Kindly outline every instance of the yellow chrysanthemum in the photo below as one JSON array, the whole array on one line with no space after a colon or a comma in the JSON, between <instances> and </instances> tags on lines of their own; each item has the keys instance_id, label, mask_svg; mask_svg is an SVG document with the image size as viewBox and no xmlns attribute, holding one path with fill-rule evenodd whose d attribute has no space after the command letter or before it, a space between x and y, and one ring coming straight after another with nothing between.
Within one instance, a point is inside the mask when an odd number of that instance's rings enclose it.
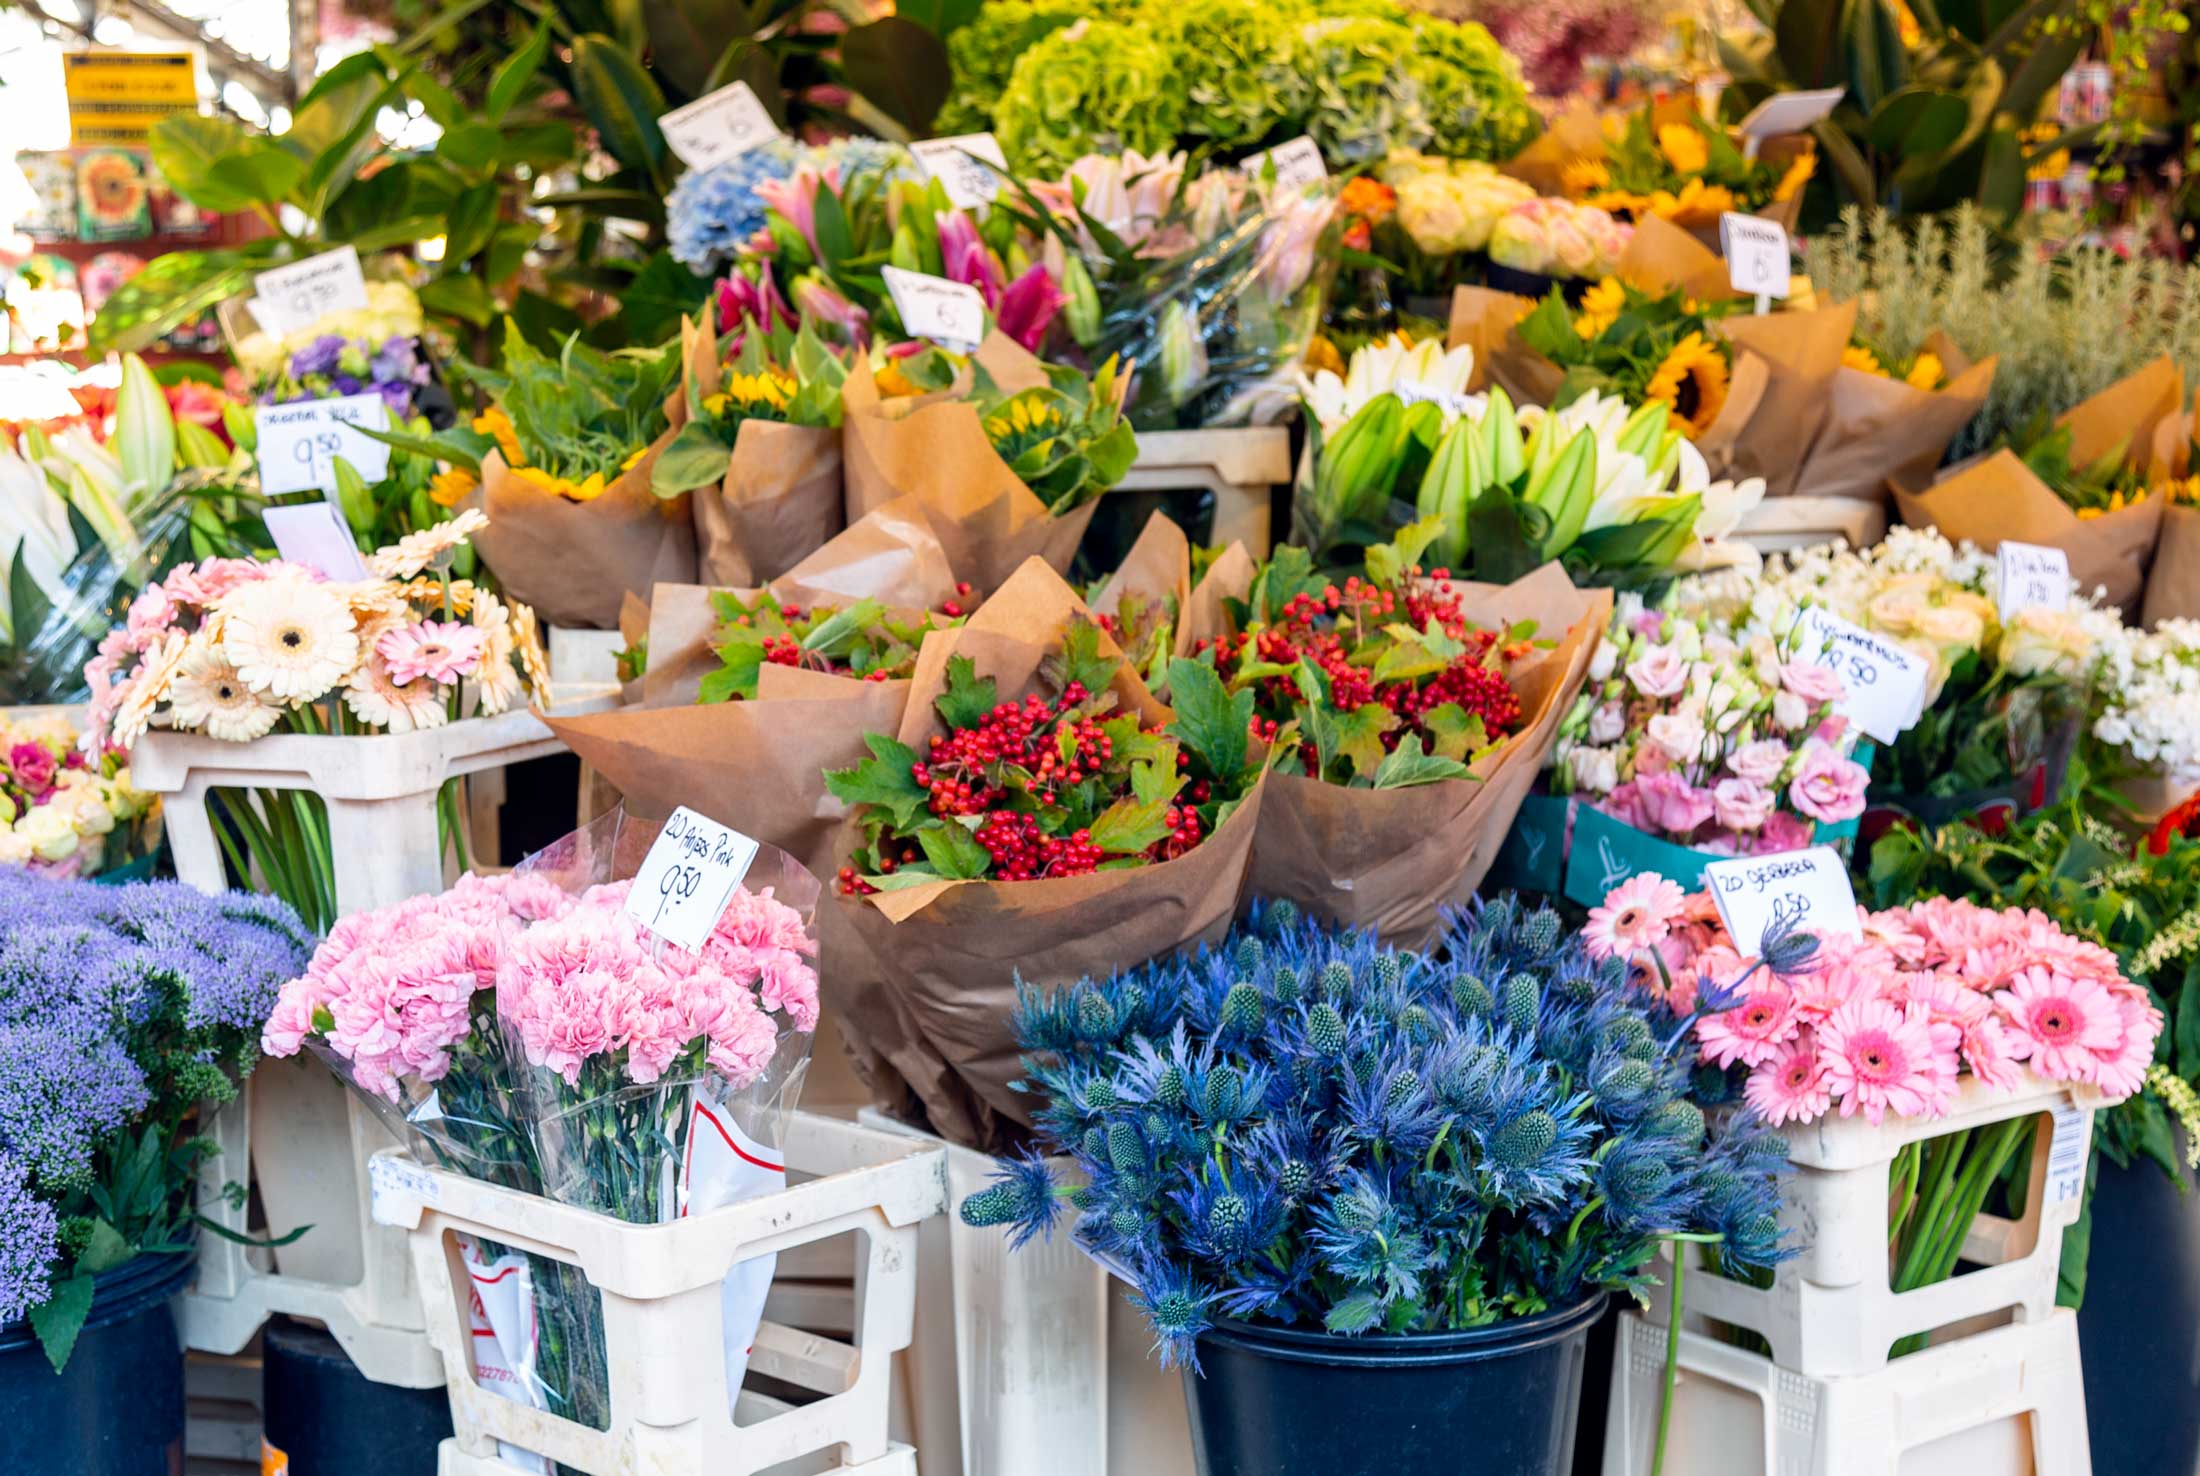
<instances>
[{"instance_id":1,"label":"yellow chrysanthemum","mask_svg":"<svg viewBox=\"0 0 2200 1476\"><path fill-rule=\"evenodd\" d=\"M1610 188L1610 172L1607 165L1598 160L1582 159L1567 163L1561 171L1562 190L1568 197L1578 198Z\"/></svg>"},{"instance_id":2,"label":"yellow chrysanthemum","mask_svg":"<svg viewBox=\"0 0 2200 1476\"><path fill-rule=\"evenodd\" d=\"M454 466L434 474L428 490L431 500L444 508L454 508L478 487L478 480L469 470Z\"/></svg>"},{"instance_id":3,"label":"yellow chrysanthemum","mask_svg":"<svg viewBox=\"0 0 2200 1476\"><path fill-rule=\"evenodd\" d=\"M521 448L514 424L500 407L491 406L488 410L472 419L471 428L477 433L491 435L495 440L508 466L517 467L526 465L526 458Z\"/></svg>"},{"instance_id":4,"label":"yellow chrysanthemum","mask_svg":"<svg viewBox=\"0 0 2200 1476\"><path fill-rule=\"evenodd\" d=\"M1843 350L1841 363L1843 367L1882 377L1886 372L1875 354L1866 346L1851 344Z\"/></svg>"},{"instance_id":5,"label":"yellow chrysanthemum","mask_svg":"<svg viewBox=\"0 0 2200 1476\"><path fill-rule=\"evenodd\" d=\"M1929 391L1939 388L1945 374L1944 366L1938 356L1928 351L1919 353L1905 377L1907 383L1918 389Z\"/></svg>"},{"instance_id":6,"label":"yellow chrysanthemum","mask_svg":"<svg viewBox=\"0 0 2200 1476\"><path fill-rule=\"evenodd\" d=\"M1690 333L1676 344L1645 386L1643 399L1664 401L1669 407L1675 426L1690 435L1699 435L1715 421L1727 398L1729 389L1728 364L1720 348L1698 333Z\"/></svg>"},{"instance_id":7,"label":"yellow chrysanthemum","mask_svg":"<svg viewBox=\"0 0 2200 1476\"><path fill-rule=\"evenodd\" d=\"M1774 188L1772 199L1777 202L1784 202L1800 191L1814 175L1816 160L1815 151L1806 150L1792 161Z\"/></svg>"},{"instance_id":8,"label":"yellow chrysanthemum","mask_svg":"<svg viewBox=\"0 0 2200 1476\"><path fill-rule=\"evenodd\" d=\"M576 502L592 501L604 492L606 484L601 473L593 473L584 481L577 483L534 467L520 467L513 470L520 479L549 493Z\"/></svg>"},{"instance_id":9,"label":"yellow chrysanthemum","mask_svg":"<svg viewBox=\"0 0 2200 1476\"><path fill-rule=\"evenodd\" d=\"M1685 176L1700 175L1708 163L1708 145L1696 126L1684 123L1667 123L1659 126L1657 132L1660 149L1667 161L1679 173Z\"/></svg>"}]
</instances>

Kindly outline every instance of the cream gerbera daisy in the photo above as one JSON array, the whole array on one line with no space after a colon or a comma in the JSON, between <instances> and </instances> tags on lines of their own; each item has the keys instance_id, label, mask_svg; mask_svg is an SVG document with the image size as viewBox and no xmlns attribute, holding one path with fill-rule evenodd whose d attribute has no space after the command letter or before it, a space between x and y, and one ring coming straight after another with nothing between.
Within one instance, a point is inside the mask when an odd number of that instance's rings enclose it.
<instances>
[{"instance_id":1,"label":"cream gerbera daisy","mask_svg":"<svg viewBox=\"0 0 2200 1476\"><path fill-rule=\"evenodd\" d=\"M474 625L486 638L473 678L484 715L496 715L508 710L523 694L522 678L515 664L517 645L510 612L498 597L486 591L477 594L473 610Z\"/></svg>"},{"instance_id":2,"label":"cream gerbera daisy","mask_svg":"<svg viewBox=\"0 0 2200 1476\"><path fill-rule=\"evenodd\" d=\"M219 643L224 654L251 689L285 701L312 701L345 682L362 655L353 617L342 588L286 576L241 587L224 601L226 623Z\"/></svg>"},{"instance_id":3,"label":"cream gerbera daisy","mask_svg":"<svg viewBox=\"0 0 2200 1476\"><path fill-rule=\"evenodd\" d=\"M515 603L511 608L514 641L521 666L534 701L548 707L550 691L550 674L545 653L538 634L535 614L529 605Z\"/></svg>"},{"instance_id":4,"label":"cream gerbera daisy","mask_svg":"<svg viewBox=\"0 0 2200 1476\"><path fill-rule=\"evenodd\" d=\"M172 682L186 655L188 640L182 631L169 631L160 643L146 652L136 673L125 686L116 706L107 741L113 747L128 751L151 725L155 710L167 698Z\"/></svg>"},{"instance_id":5,"label":"cream gerbera daisy","mask_svg":"<svg viewBox=\"0 0 2200 1476\"><path fill-rule=\"evenodd\" d=\"M189 643L170 690L170 719L177 728L197 729L223 741L246 742L269 733L280 719L282 709L251 690L219 648L195 637Z\"/></svg>"},{"instance_id":6,"label":"cream gerbera daisy","mask_svg":"<svg viewBox=\"0 0 2200 1476\"><path fill-rule=\"evenodd\" d=\"M440 726L448 720L448 713L436 690L429 684L398 685L381 659L372 656L354 673L342 699L356 718L392 733L406 733Z\"/></svg>"},{"instance_id":7,"label":"cream gerbera daisy","mask_svg":"<svg viewBox=\"0 0 2200 1476\"><path fill-rule=\"evenodd\" d=\"M369 568L378 575L390 578L409 578L434 564L489 522L486 514L479 509L466 509L445 521L406 535L395 544L379 550L368 559Z\"/></svg>"}]
</instances>

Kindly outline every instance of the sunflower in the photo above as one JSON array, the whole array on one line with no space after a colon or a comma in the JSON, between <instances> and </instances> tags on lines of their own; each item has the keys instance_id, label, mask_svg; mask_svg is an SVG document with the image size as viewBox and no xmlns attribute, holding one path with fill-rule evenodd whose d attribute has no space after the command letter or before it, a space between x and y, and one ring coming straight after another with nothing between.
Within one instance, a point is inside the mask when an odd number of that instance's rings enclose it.
<instances>
[{"instance_id":1,"label":"sunflower","mask_svg":"<svg viewBox=\"0 0 2200 1476\"><path fill-rule=\"evenodd\" d=\"M1612 214L1622 214L1638 219L1651 203L1650 196L1623 190L1604 190L1593 195L1584 203Z\"/></svg>"},{"instance_id":2,"label":"sunflower","mask_svg":"<svg viewBox=\"0 0 2200 1476\"><path fill-rule=\"evenodd\" d=\"M1692 332L1675 344L1645 386L1643 400L1662 400L1670 407L1674 426L1690 436L1700 435L1715 421L1728 396L1728 365L1723 352L1700 333Z\"/></svg>"},{"instance_id":3,"label":"sunflower","mask_svg":"<svg viewBox=\"0 0 2200 1476\"><path fill-rule=\"evenodd\" d=\"M428 491L431 500L444 508L454 508L479 486L477 478L465 468L453 466L438 472L432 477Z\"/></svg>"},{"instance_id":4,"label":"sunflower","mask_svg":"<svg viewBox=\"0 0 2200 1476\"><path fill-rule=\"evenodd\" d=\"M1815 150L1805 150L1790 163L1775 187L1771 199L1776 202L1783 202L1791 198L1803 188L1814 175L1816 160Z\"/></svg>"},{"instance_id":5,"label":"sunflower","mask_svg":"<svg viewBox=\"0 0 2200 1476\"><path fill-rule=\"evenodd\" d=\"M223 741L247 742L269 733L280 719L281 708L250 689L222 651L197 638L191 641L170 688L171 720L177 728L202 730L210 736Z\"/></svg>"},{"instance_id":6,"label":"sunflower","mask_svg":"<svg viewBox=\"0 0 2200 1476\"><path fill-rule=\"evenodd\" d=\"M148 197L142 168L126 154L104 151L86 156L78 168L78 195L96 221L107 226L122 225L136 220L146 208Z\"/></svg>"},{"instance_id":7,"label":"sunflower","mask_svg":"<svg viewBox=\"0 0 2200 1476\"><path fill-rule=\"evenodd\" d=\"M576 502L589 502L600 496L607 488L601 472L590 474L589 478L577 483L535 467L523 466L513 470L517 478L546 492Z\"/></svg>"},{"instance_id":8,"label":"sunflower","mask_svg":"<svg viewBox=\"0 0 2200 1476\"><path fill-rule=\"evenodd\" d=\"M1593 339L1614 323L1626 304L1625 289L1616 278L1606 277L1583 293L1580 305L1582 314L1575 321L1575 332L1585 340Z\"/></svg>"},{"instance_id":9,"label":"sunflower","mask_svg":"<svg viewBox=\"0 0 2200 1476\"><path fill-rule=\"evenodd\" d=\"M1609 167L1601 161L1590 159L1577 159L1563 166L1561 177L1562 191L1567 197L1577 199L1609 189L1611 180Z\"/></svg>"},{"instance_id":10,"label":"sunflower","mask_svg":"<svg viewBox=\"0 0 2200 1476\"><path fill-rule=\"evenodd\" d=\"M1728 187L1707 184L1699 177L1691 177L1677 194L1663 190L1654 191L1647 203L1651 213L1685 227L1706 226L1717 222L1722 214L1735 208L1735 199Z\"/></svg>"},{"instance_id":11,"label":"sunflower","mask_svg":"<svg viewBox=\"0 0 2200 1476\"><path fill-rule=\"evenodd\" d=\"M1684 176L1699 176L1708 165L1708 144L1696 125L1685 123L1669 123L1658 126L1657 133L1660 151L1676 172Z\"/></svg>"},{"instance_id":12,"label":"sunflower","mask_svg":"<svg viewBox=\"0 0 2200 1476\"><path fill-rule=\"evenodd\" d=\"M1843 349L1841 363L1843 367L1876 376L1884 376L1886 372L1875 354L1869 348L1859 344L1852 344Z\"/></svg>"},{"instance_id":13,"label":"sunflower","mask_svg":"<svg viewBox=\"0 0 2200 1476\"><path fill-rule=\"evenodd\" d=\"M1904 378L1906 383L1921 390L1932 391L1939 388L1945 376L1945 368L1939 357L1928 350L1918 354Z\"/></svg>"},{"instance_id":14,"label":"sunflower","mask_svg":"<svg viewBox=\"0 0 2200 1476\"><path fill-rule=\"evenodd\" d=\"M226 621L220 637L221 652L251 689L281 701L312 701L344 682L359 660L360 650L352 613L340 588L286 575L242 586L225 600Z\"/></svg>"},{"instance_id":15,"label":"sunflower","mask_svg":"<svg viewBox=\"0 0 2200 1476\"><path fill-rule=\"evenodd\" d=\"M508 466L515 468L525 466L527 461L519 442L514 424L500 407L492 406L473 420L470 427L477 433L490 435L494 438Z\"/></svg>"}]
</instances>

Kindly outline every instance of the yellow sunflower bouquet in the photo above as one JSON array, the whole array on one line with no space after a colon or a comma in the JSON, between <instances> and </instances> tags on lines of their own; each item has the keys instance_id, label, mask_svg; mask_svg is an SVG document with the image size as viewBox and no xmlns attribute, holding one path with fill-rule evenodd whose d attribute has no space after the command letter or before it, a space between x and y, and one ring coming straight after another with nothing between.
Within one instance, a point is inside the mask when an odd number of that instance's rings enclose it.
<instances>
[{"instance_id":1,"label":"yellow sunflower bouquet","mask_svg":"<svg viewBox=\"0 0 2200 1476\"><path fill-rule=\"evenodd\" d=\"M1877 377L1898 380L1916 389L1931 392L1945 387L1952 377L1939 354L1928 348L1921 349L1905 360L1892 355L1886 355L1859 339L1842 351L1842 367Z\"/></svg>"},{"instance_id":2,"label":"yellow sunflower bouquet","mask_svg":"<svg viewBox=\"0 0 2200 1476\"><path fill-rule=\"evenodd\" d=\"M1744 305L1738 300L1698 302L1679 289L1656 293L1607 277L1585 293L1577 310L1555 289L1517 324L1519 339L1558 366L1564 376L1561 400L1594 389L1636 405L1659 400L1671 406L1673 427L1690 437L1700 436L1718 419L1729 395L1732 349L1710 325Z\"/></svg>"},{"instance_id":3,"label":"yellow sunflower bouquet","mask_svg":"<svg viewBox=\"0 0 2200 1476\"><path fill-rule=\"evenodd\" d=\"M1815 171L1816 155L1808 146L1784 147L1772 155L1750 159L1719 125L1696 114L1647 108L1608 128L1606 157L1579 160L1567 166L1562 177L1567 193L1594 206L1637 220L1654 215L1691 230L1714 229L1726 211L1755 212L1796 199Z\"/></svg>"}]
</instances>

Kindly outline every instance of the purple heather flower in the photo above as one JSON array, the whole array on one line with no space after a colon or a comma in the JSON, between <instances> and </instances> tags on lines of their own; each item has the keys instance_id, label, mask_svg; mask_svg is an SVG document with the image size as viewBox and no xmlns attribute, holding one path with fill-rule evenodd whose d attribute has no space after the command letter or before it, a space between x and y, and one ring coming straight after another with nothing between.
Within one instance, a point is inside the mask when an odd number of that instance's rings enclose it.
<instances>
[{"instance_id":1,"label":"purple heather flower","mask_svg":"<svg viewBox=\"0 0 2200 1476\"><path fill-rule=\"evenodd\" d=\"M53 1208L30 1191L27 1168L10 1155L0 1151L0 1325L22 1318L30 1309L42 1304L50 1293L49 1269L58 1252L58 1219Z\"/></svg>"},{"instance_id":2,"label":"purple heather flower","mask_svg":"<svg viewBox=\"0 0 2200 1476\"><path fill-rule=\"evenodd\" d=\"M330 334L318 337L310 344L293 353L290 368L291 377L302 380L310 375L331 373L335 369L346 346L346 341L342 336Z\"/></svg>"},{"instance_id":3,"label":"purple heather flower","mask_svg":"<svg viewBox=\"0 0 2200 1476\"><path fill-rule=\"evenodd\" d=\"M44 1192L55 1193L89 1185L99 1144L126 1127L149 1102L144 1075L121 1044L76 1020L66 1018L52 1024L0 1025L0 1146L27 1165Z\"/></svg>"}]
</instances>

